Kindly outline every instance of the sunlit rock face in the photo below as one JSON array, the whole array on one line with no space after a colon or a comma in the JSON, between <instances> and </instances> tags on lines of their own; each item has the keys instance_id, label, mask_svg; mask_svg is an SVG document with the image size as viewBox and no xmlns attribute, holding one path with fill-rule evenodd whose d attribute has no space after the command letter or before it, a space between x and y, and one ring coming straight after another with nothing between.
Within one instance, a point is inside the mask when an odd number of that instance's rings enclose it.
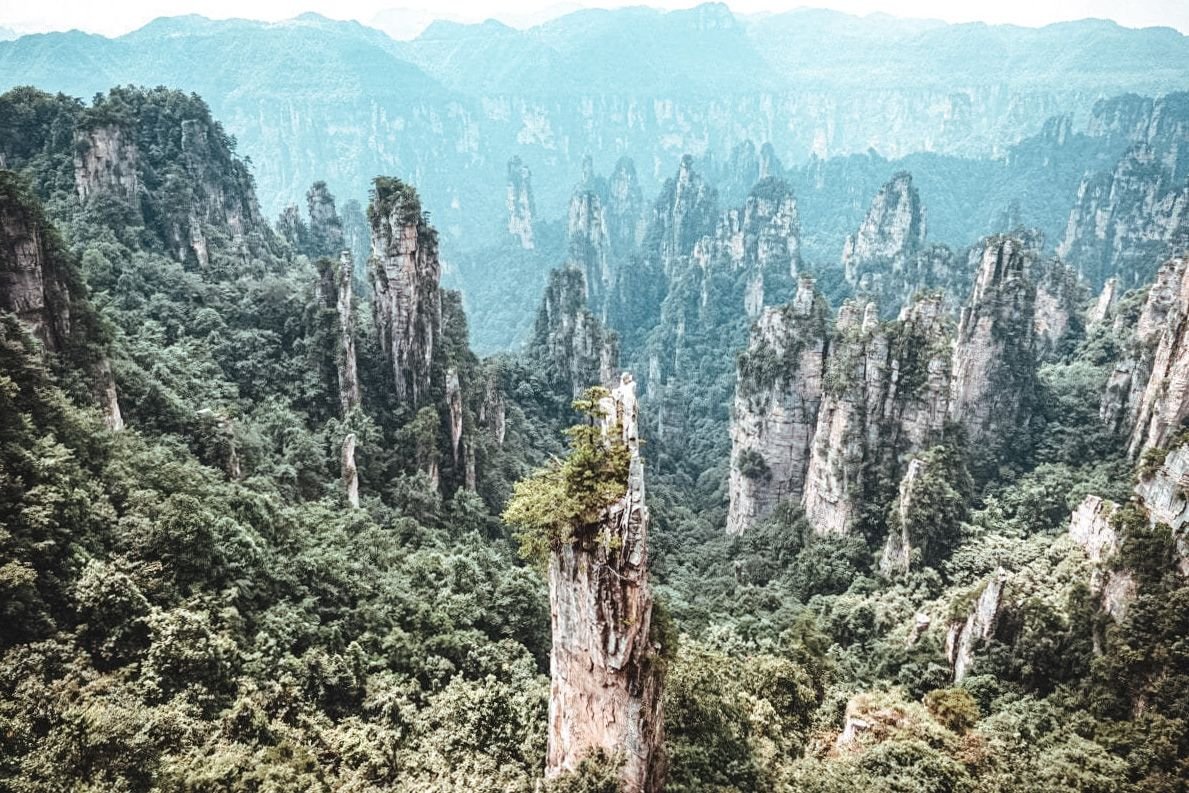
<instances>
[{"instance_id":1,"label":"sunlit rock face","mask_svg":"<svg viewBox=\"0 0 1189 793\"><path fill-rule=\"evenodd\" d=\"M958 684L965 678L973 661L976 648L994 637L1009 576L1003 568L998 568L985 583L964 619L951 623L947 636L945 650L953 671L954 684Z\"/></svg>"},{"instance_id":2,"label":"sunlit rock face","mask_svg":"<svg viewBox=\"0 0 1189 793\"><path fill-rule=\"evenodd\" d=\"M662 789L665 770L663 746L662 681L658 646L650 636L653 600L648 580L648 542L649 512L645 500L643 460L640 454L638 404L633 376L624 372L618 385L602 403L605 434L617 433L630 451L631 458L625 494L604 511L597 526L577 532L573 542L564 542L550 555L549 578L552 629L551 676L546 774L551 778L575 769L582 760L598 750L622 763L619 772L621 789L635 793L653 793Z\"/></svg>"}]
</instances>

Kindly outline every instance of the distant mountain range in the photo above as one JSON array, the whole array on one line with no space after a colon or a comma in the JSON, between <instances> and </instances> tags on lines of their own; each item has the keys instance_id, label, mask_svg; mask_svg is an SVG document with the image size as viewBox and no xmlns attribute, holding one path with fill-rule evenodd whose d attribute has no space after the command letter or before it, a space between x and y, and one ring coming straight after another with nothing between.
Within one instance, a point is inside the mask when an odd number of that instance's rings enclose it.
<instances>
[{"instance_id":1,"label":"distant mountain range","mask_svg":"<svg viewBox=\"0 0 1189 793\"><path fill-rule=\"evenodd\" d=\"M31 35L0 43L0 89L24 84L86 97L117 84L169 85L201 94L252 160L263 207L270 216L303 197L310 182L324 178L339 198L363 197L373 174L389 172L417 183L448 246L478 247L503 232L505 164L515 154L532 170L540 217L560 217L585 154L604 172L625 153L635 159L645 194L653 193L683 153L724 156L744 139L771 143L786 165L873 149L889 159L923 151L977 157L994 157L1039 129L1047 116L1071 111L1078 126L1098 98L1128 91L1154 95L1189 86L1189 38L1167 28L1129 29L1097 19L1033 28L850 16L830 11L800 10L765 16L738 16L719 3L667 13L643 7L577 11L523 31L495 22L476 24L435 22L413 41L400 42L373 28L308 14L280 23L183 17L163 18L115 39L75 32Z\"/></svg>"}]
</instances>

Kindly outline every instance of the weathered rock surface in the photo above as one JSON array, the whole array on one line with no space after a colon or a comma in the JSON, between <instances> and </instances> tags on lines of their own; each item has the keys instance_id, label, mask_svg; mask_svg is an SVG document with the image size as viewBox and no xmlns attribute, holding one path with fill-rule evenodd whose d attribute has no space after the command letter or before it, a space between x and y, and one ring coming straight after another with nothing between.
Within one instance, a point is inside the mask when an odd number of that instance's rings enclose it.
<instances>
[{"instance_id":1,"label":"weathered rock surface","mask_svg":"<svg viewBox=\"0 0 1189 793\"><path fill-rule=\"evenodd\" d=\"M807 521L820 534L846 533L863 503L886 503L893 494L879 492L879 482L899 479L903 458L940 440L947 413L950 351L944 308L939 295L925 296L904 309L898 321L880 324L876 307L870 302L847 302L840 310L827 364L824 392L814 434L803 499Z\"/></svg>"},{"instance_id":2,"label":"weathered rock surface","mask_svg":"<svg viewBox=\"0 0 1189 793\"><path fill-rule=\"evenodd\" d=\"M310 256L338 256L344 249L344 237L342 223L337 212L334 198L324 181L316 181L306 193L309 222L310 246Z\"/></svg>"},{"instance_id":3,"label":"weathered rock surface","mask_svg":"<svg viewBox=\"0 0 1189 793\"><path fill-rule=\"evenodd\" d=\"M139 212L139 189L138 156L136 145L130 134L118 125L105 125L74 131L74 169L75 189L79 199L84 202L98 195L113 196L132 206Z\"/></svg>"},{"instance_id":4,"label":"weathered rock surface","mask_svg":"<svg viewBox=\"0 0 1189 793\"><path fill-rule=\"evenodd\" d=\"M766 309L758 318L746 353L740 356L731 430L732 443L727 532L737 535L768 516L781 500L802 497L822 391L828 345L827 306L816 292L812 278L802 277L794 300L782 307Z\"/></svg>"},{"instance_id":5,"label":"weathered rock surface","mask_svg":"<svg viewBox=\"0 0 1189 793\"><path fill-rule=\"evenodd\" d=\"M82 353L74 357L87 371L93 396L109 429L121 430L124 424L110 362L105 352L96 348L96 339L85 337L94 324L92 312L81 277L73 260L43 212L39 202L10 174L3 172L0 176L0 311L12 313L50 352L62 353L71 348ZM83 322L78 328L81 310Z\"/></svg>"},{"instance_id":6,"label":"weathered rock surface","mask_svg":"<svg viewBox=\"0 0 1189 793\"><path fill-rule=\"evenodd\" d=\"M918 483L925 469L925 464L922 459L913 457L910 461L899 486L897 499L894 508L897 519L892 521L893 530L889 531L879 563L880 571L885 575L903 574L908 572L911 565L914 540L909 531L910 522L909 518Z\"/></svg>"},{"instance_id":7,"label":"weathered rock surface","mask_svg":"<svg viewBox=\"0 0 1189 793\"><path fill-rule=\"evenodd\" d=\"M623 762L619 772L622 789L634 793L653 793L662 789L665 770L663 747L662 681L658 647L650 637L653 600L648 580L648 542L649 512L645 501L643 463L638 443L638 405L632 376L626 373L603 406L606 415L604 433L617 433L630 450L631 460L625 495L605 510L597 526L585 528L551 553L549 568L552 638L548 744L546 774L550 778L575 769L584 758L599 750Z\"/></svg>"},{"instance_id":8,"label":"weathered rock surface","mask_svg":"<svg viewBox=\"0 0 1189 793\"><path fill-rule=\"evenodd\" d=\"M349 433L343 441L341 453L341 473L345 496L351 507L358 508L360 504L358 471L356 466L355 455L356 437L355 433Z\"/></svg>"},{"instance_id":9,"label":"weathered rock surface","mask_svg":"<svg viewBox=\"0 0 1189 793\"><path fill-rule=\"evenodd\" d=\"M605 215L612 251L616 257L625 257L634 252L642 241L645 230L644 219L644 199L634 163L629 157L620 157L607 183L607 195L605 203Z\"/></svg>"},{"instance_id":10,"label":"weathered rock surface","mask_svg":"<svg viewBox=\"0 0 1189 793\"><path fill-rule=\"evenodd\" d=\"M966 677L973 659L976 647L994 637L997 625L1008 574L1003 568L998 568L984 585L965 619L951 623L946 640L946 654L952 668L954 684L958 684Z\"/></svg>"},{"instance_id":11,"label":"weathered rock surface","mask_svg":"<svg viewBox=\"0 0 1189 793\"><path fill-rule=\"evenodd\" d=\"M926 233L925 214L909 173L899 172L881 188L875 197L864 220L855 234L847 237L843 252L843 264L847 282L858 288L864 276L876 271L902 272L916 252L924 245Z\"/></svg>"},{"instance_id":12,"label":"weathered rock surface","mask_svg":"<svg viewBox=\"0 0 1189 793\"><path fill-rule=\"evenodd\" d=\"M1026 274L1032 253L1019 237L999 235L984 241L975 287L967 306L963 308L954 348L949 409L951 419L963 425L972 446L983 446L993 453L1030 421L1035 398L1035 314L1036 288Z\"/></svg>"},{"instance_id":13,"label":"weathered rock surface","mask_svg":"<svg viewBox=\"0 0 1189 793\"><path fill-rule=\"evenodd\" d=\"M1112 314L1119 296L1119 280L1115 276L1106 280L1093 306L1087 314L1086 323L1088 327L1105 322Z\"/></svg>"},{"instance_id":14,"label":"weathered rock surface","mask_svg":"<svg viewBox=\"0 0 1189 793\"><path fill-rule=\"evenodd\" d=\"M1156 283L1152 286L1136 332L1138 354L1133 360L1124 362L1118 372L1129 366L1131 375L1128 392L1128 405L1135 405L1128 451L1133 458L1151 448L1164 446L1189 415L1189 275L1189 261L1180 257L1161 266ZM1146 381L1137 401L1133 395L1146 373ZM1147 353L1152 338L1156 340L1149 362ZM1122 376L1117 383L1121 392Z\"/></svg>"},{"instance_id":15,"label":"weathered rock surface","mask_svg":"<svg viewBox=\"0 0 1189 793\"><path fill-rule=\"evenodd\" d=\"M1180 444L1169 450L1158 468L1150 474L1141 476L1135 488L1136 495L1140 498L1148 513L1149 520L1154 524L1165 524L1172 530L1178 554L1177 564L1181 574L1189 576L1189 488L1189 444Z\"/></svg>"},{"instance_id":16,"label":"weathered rock surface","mask_svg":"<svg viewBox=\"0 0 1189 793\"><path fill-rule=\"evenodd\" d=\"M585 279L582 271L574 265L552 271L539 309L533 336L527 351L548 382L562 392L578 397L590 384L610 385L618 360L617 338L614 333L605 330L599 320L587 306Z\"/></svg>"},{"instance_id":17,"label":"weathered rock surface","mask_svg":"<svg viewBox=\"0 0 1189 793\"><path fill-rule=\"evenodd\" d=\"M1175 93L1152 100L1126 96L1095 107L1095 126L1103 132L1119 136L1133 143L1110 171L1087 174L1080 186L1058 254L1079 268L1083 275L1096 286L1109 277L1119 277L1125 287L1136 287L1150 278L1153 264L1189 247L1189 150L1184 141L1189 138L1189 93Z\"/></svg>"},{"instance_id":18,"label":"weathered rock surface","mask_svg":"<svg viewBox=\"0 0 1189 793\"><path fill-rule=\"evenodd\" d=\"M518 240L522 249L531 250L535 248L534 231L535 208L531 182L531 172L527 165L523 163L519 156L514 156L508 163L506 205L508 216L507 231Z\"/></svg>"},{"instance_id":19,"label":"weathered rock surface","mask_svg":"<svg viewBox=\"0 0 1189 793\"><path fill-rule=\"evenodd\" d=\"M567 244L569 261L580 268L584 275L588 302L592 310L602 318L605 314L609 295L614 287L614 273L612 269L609 232L602 199L592 177L584 180L576 189L570 201L567 219Z\"/></svg>"},{"instance_id":20,"label":"weathered rock surface","mask_svg":"<svg viewBox=\"0 0 1189 793\"><path fill-rule=\"evenodd\" d=\"M1090 581L1091 594L1097 598L1100 608L1119 623L1124 619L1128 606L1134 601L1136 585L1133 575L1125 569L1114 568L1109 565L1120 544L1120 538L1111 521L1120 505L1094 495L1088 495L1070 517L1069 532L1071 539L1084 549L1089 560L1093 566Z\"/></svg>"},{"instance_id":21,"label":"weathered rock surface","mask_svg":"<svg viewBox=\"0 0 1189 793\"><path fill-rule=\"evenodd\" d=\"M441 330L442 316L439 263L436 232L425 222L416 190L397 179L378 180L368 213L372 228L372 281L375 292L374 311L381 349L391 363L397 400L416 407L429 395L431 365Z\"/></svg>"},{"instance_id":22,"label":"weathered rock surface","mask_svg":"<svg viewBox=\"0 0 1189 793\"><path fill-rule=\"evenodd\" d=\"M1083 323L1080 308L1087 298L1086 291L1075 270L1056 259L1041 266L1035 276L1036 290L1033 321L1036 354L1040 360L1054 359L1065 341L1071 336L1076 336L1082 329Z\"/></svg>"}]
</instances>

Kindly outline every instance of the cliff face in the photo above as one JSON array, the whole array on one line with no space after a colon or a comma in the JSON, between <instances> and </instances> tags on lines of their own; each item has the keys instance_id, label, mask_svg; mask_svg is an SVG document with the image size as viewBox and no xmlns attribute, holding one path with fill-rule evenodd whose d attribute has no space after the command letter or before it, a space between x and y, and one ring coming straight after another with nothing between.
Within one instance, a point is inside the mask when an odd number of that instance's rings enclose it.
<instances>
[{"instance_id":1,"label":"cliff face","mask_svg":"<svg viewBox=\"0 0 1189 793\"><path fill-rule=\"evenodd\" d=\"M841 308L826 370L824 393L816 425L803 499L807 520L819 534L844 533L853 525L863 504L885 504L895 495L880 484L900 480L903 458L940 441L948 410L950 346L941 296L925 296L906 308L895 323L880 324L874 304L850 302Z\"/></svg>"},{"instance_id":2,"label":"cliff face","mask_svg":"<svg viewBox=\"0 0 1189 793\"><path fill-rule=\"evenodd\" d=\"M612 251L618 257L624 257L635 251L642 241L644 233L644 199L634 163L629 157L623 157L618 160L607 185L606 218Z\"/></svg>"},{"instance_id":3,"label":"cliff face","mask_svg":"<svg viewBox=\"0 0 1189 793\"><path fill-rule=\"evenodd\" d=\"M546 773L550 778L575 769L583 759L599 749L623 763L619 772L622 789L631 793L653 793L662 789L665 770L659 648L650 636L653 601L648 580L648 541L649 513L645 501L643 465L638 442L638 407L632 375L624 373L619 384L601 406L605 412L604 433L619 433L632 455L625 495L605 510L596 528L562 544L550 554L549 573L552 637L548 743Z\"/></svg>"},{"instance_id":4,"label":"cliff face","mask_svg":"<svg viewBox=\"0 0 1189 793\"><path fill-rule=\"evenodd\" d=\"M602 199L593 178L584 178L583 182L576 188L569 205L567 220L567 244L569 261L581 269L585 278L587 298L593 311L601 317L605 317L608 297L614 285L614 275L610 255L611 244Z\"/></svg>"},{"instance_id":5,"label":"cliff face","mask_svg":"<svg viewBox=\"0 0 1189 793\"><path fill-rule=\"evenodd\" d=\"M1182 575L1189 577L1189 494L1189 444L1180 444L1168 451L1157 470L1142 476L1134 489L1147 511L1149 519L1153 524L1164 524L1172 531L1177 551L1177 566Z\"/></svg>"},{"instance_id":6,"label":"cliff face","mask_svg":"<svg viewBox=\"0 0 1189 793\"><path fill-rule=\"evenodd\" d=\"M756 322L747 351L740 356L731 432L730 506L727 524L727 532L738 535L768 516L783 498L801 498L822 391L828 345L827 307L814 288L813 279L801 278L795 299L784 307L765 309Z\"/></svg>"},{"instance_id":7,"label":"cliff face","mask_svg":"<svg viewBox=\"0 0 1189 793\"><path fill-rule=\"evenodd\" d=\"M537 317L533 339L529 347L529 354L549 382L560 391L578 397L592 382L609 385L618 361L617 339L614 333L606 331L596 316L588 309L584 274L577 267L570 266L552 271Z\"/></svg>"},{"instance_id":8,"label":"cliff face","mask_svg":"<svg viewBox=\"0 0 1189 793\"><path fill-rule=\"evenodd\" d=\"M1042 267L1036 278L1036 293L1033 318L1035 350L1039 360L1054 359L1067 340L1083 329L1081 307L1087 299L1086 291L1075 270L1056 259Z\"/></svg>"},{"instance_id":9,"label":"cliff face","mask_svg":"<svg viewBox=\"0 0 1189 793\"><path fill-rule=\"evenodd\" d=\"M961 299L968 289L969 270L960 257L944 245L925 245L926 229L925 211L910 173L899 172L879 190L859 228L847 238L843 248L842 264L847 281L859 295L873 299L884 317L893 317L921 290L941 288L951 304Z\"/></svg>"},{"instance_id":10,"label":"cliff face","mask_svg":"<svg viewBox=\"0 0 1189 793\"><path fill-rule=\"evenodd\" d=\"M908 261L924 245L926 230L924 213L917 189L913 186L911 175L901 171L881 188L875 197L864 220L855 234L847 237L843 252L843 264L847 281L854 287L859 287L865 279L888 272L899 273L906 269Z\"/></svg>"},{"instance_id":11,"label":"cliff face","mask_svg":"<svg viewBox=\"0 0 1189 793\"><path fill-rule=\"evenodd\" d=\"M381 348L391 363L397 400L415 407L428 397L432 362L442 323L442 310L439 286L440 274L436 232L425 222L416 190L396 179L378 178L368 210L372 231L372 279L375 292L374 310Z\"/></svg>"},{"instance_id":12,"label":"cliff face","mask_svg":"<svg viewBox=\"0 0 1189 793\"><path fill-rule=\"evenodd\" d=\"M1136 457L1148 449L1165 445L1189 415L1189 260L1180 257L1164 264L1151 288L1135 334L1136 355L1118 365L1110 385L1115 390L1107 395L1114 403L1107 411L1117 413L1123 400L1124 382L1128 380L1126 404L1131 407L1129 424L1131 431L1128 449L1130 456Z\"/></svg>"},{"instance_id":13,"label":"cliff face","mask_svg":"<svg viewBox=\"0 0 1189 793\"><path fill-rule=\"evenodd\" d=\"M310 256L338 256L345 246L342 223L336 210L335 200L324 181L316 181L306 193L309 222L310 246Z\"/></svg>"},{"instance_id":14,"label":"cliff face","mask_svg":"<svg viewBox=\"0 0 1189 793\"><path fill-rule=\"evenodd\" d=\"M70 355L73 363L83 369L109 429L120 430L124 424L110 362L98 338L87 338L95 328L96 322L77 266L42 211L41 205L13 174L0 171L0 311L11 312L50 352Z\"/></svg>"},{"instance_id":15,"label":"cliff face","mask_svg":"<svg viewBox=\"0 0 1189 793\"><path fill-rule=\"evenodd\" d=\"M15 182L5 175L0 199L0 308L15 315L50 351L60 351L66 346L71 332L71 298L67 274L61 271L49 235L54 234L37 210L22 199Z\"/></svg>"},{"instance_id":16,"label":"cliff face","mask_svg":"<svg viewBox=\"0 0 1189 793\"><path fill-rule=\"evenodd\" d=\"M1000 567L985 583L965 618L951 623L946 640L946 654L951 664L954 683L959 685L966 676L974 657L974 652L978 645L994 637L998 624L1004 592L1008 582L1008 573Z\"/></svg>"},{"instance_id":17,"label":"cliff face","mask_svg":"<svg viewBox=\"0 0 1189 793\"><path fill-rule=\"evenodd\" d=\"M76 130L74 136L74 169L75 187L79 200L85 202L94 196L103 195L114 196L139 210L139 173L138 154L134 139L122 127L115 125L105 125Z\"/></svg>"},{"instance_id":18,"label":"cliff face","mask_svg":"<svg viewBox=\"0 0 1189 793\"><path fill-rule=\"evenodd\" d=\"M1177 93L1151 100L1127 97L1097 106L1094 123L1102 132L1120 137L1132 144L1109 172L1087 174L1080 186L1057 254L1079 268L1083 275L1097 287L1108 277L1119 277L1126 288L1140 285L1150 278L1152 263L1189 248L1189 152L1184 142L1189 136L1189 93Z\"/></svg>"},{"instance_id":19,"label":"cliff face","mask_svg":"<svg viewBox=\"0 0 1189 793\"><path fill-rule=\"evenodd\" d=\"M507 231L518 240L521 248L525 250L531 250L535 247L533 226L535 214L535 209L531 181L531 172L517 155L508 162L506 201L508 218Z\"/></svg>"},{"instance_id":20,"label":"cliff face","mask_svg":"<svg viewBox=\"0 0 1189 793\"><path fill-rule=\"evenodd\" d=\"M950 417L964 426L971 446L995 450L1030 420L1035 396L1035 315L1036 289L1026 274L1032 253L1021 239L1009 235L987 238L984 243L973 294L962 312L955 344L951 381Z\"/></svg>"},{"instance_id":21,"label":"cliff face","mask_svg":"<svg viewBox=\"0 0 1189 793\"><path fill-rule=\"evenodd\" d=\"M1153 370L1157 349L1162 346L1171 354L1172 340L1165 341L1166 327L1178 324L1183 310L1177 303L1183 287L1189 260L1175 257L1161 265L1153 282L1150 286L1135 326L1126 338L1126 348L1111 373L1100 407L1100 416L1106 425L1118 433L1131 435L1136 430ZM1147 436L1146 427L1141 434Z\"/></svg>"},{"instance_id":22,"label":"cliff face","mask_svg":"<svg viewBox=\"0 0 1189 793\"><path fill-rule=\"evenodd\" d=\"M666 182L654 207L646 244L650 241L666 275L671 281L679 276L696 243L704 236L712 235L718 218L717 192L694 169L693 158L687 155L681 160L676 177Z\"/></svg>"},{"instance_id":23,"label":"cliff face","mask_svg":"<svg viewBox=\"0 0 1189 793\"><path fill-rule=\"evenodd\" d=\"M1127 607L1133 602L1136 591L1136 583L1132 574L1125 569L1112 569L1110 563L1120 544L1120 537L1111 523L1119 504L1089 494L1071 515L1069 527L1070 538L1083 549L1092 566L1090 582L1091 594L1097 598L1100 608L1118 623L1125 619ZM1096 646L1101 645L1100 636L1095 636Z\"/></svg>"}]
</instances>

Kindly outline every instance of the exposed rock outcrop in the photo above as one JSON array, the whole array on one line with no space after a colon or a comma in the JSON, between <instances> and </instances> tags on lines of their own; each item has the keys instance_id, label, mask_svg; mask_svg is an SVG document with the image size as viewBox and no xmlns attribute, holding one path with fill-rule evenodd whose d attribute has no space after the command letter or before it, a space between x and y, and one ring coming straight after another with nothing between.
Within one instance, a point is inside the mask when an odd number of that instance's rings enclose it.
<instances>
[{"instance_id":1,"label":"exposed rock outcrop","mask_svg":"<svg viewBox=\"0 0 1189 793\"><path fill-rule=\"evenodd\" d=\"M1087 326L1093 326L1104 322L1110 317L1119 298L1119 280L1115 276L1106 280L1093 306L1088 313L1086 320Z\"/></svg>"},{"instance_id":2,"label":"exposed rock outcrop","mask_svg":"<svg viewBox=\"0 0 1189 793\"><path fill-rule=\"evenodd\" d=\"M372 231L372 281L375 292L374 311L381 349L391 364L397 401L417 407L429 395L431 366L442 323L442 313L437 235L423 217L420 201L414 188L396 179L377 178L368 210Z\"/></svg>"},{"instance_id":3,"label":"exposed rock outcrop","mask_svg":"<svg viewBox=\"0 0 1189 793\"><path fill-rule=\"evenodd\" d=\"M1036 283L1036 293L1033 318L1036 355L1041 360L1053 359L1070 338L1076 338L1084 328L1080 308L1087 298L1086 291L1076 272L1067 265L1057 260L1044 265L1034 279Z\"/></svg>"},{"instance_id":4,"label":"exposed rock outcrop","mask_svg":"<svg viewBox=\"0 0 1189 793\"><path fill-rule=\"evenodd\" d=\"M602 402L604 431L610 442L613 432L628 446L631 458L625 495L605 510L596 526L583 528L570 542L563 542L550 554L549 573L552 630L551 677L546 775L551 778L575 769L582 760L598 750L622 763L619 772L622 790L632 793L654 793L662 789L665 770L659 648L650 635L653 602L648 580L648 541L649 513L645 500L643 465L638 442L638 407L632 375L624 373L619 386Z\"/></svg>"},{"instance_id":5,"label":"exposed rock outcrop","mask_svg":"<svg viewBox=\"0 0 1189 793\"><path fill-rule=\"evenodd\" d=\"M842 263L846 279L860 296L873 299L885 317L895 316L920 290L941 289L950 301L959 301L968 289L968 268L960 258L944 245L925 245L926 229L925 211L909 173L896 173L877 193L861 225L845 242Z\"/></svg>"},{"instance_id":6,"label":"exposed rock outcrop","mask_svg":"<svg viewBox=\"0 0 1189 793\"><path fill-rule=\"evenodd\" d=\"M1140 434L1139 423L1141 413L1145 408L1145 398L1153 372L1157 350L1162 347L1171 355L1173 342L1165 339L1166 326L1175 326L1180 322L1185 309L1177 304L1183 289L1189 258L1175 258L1166 262L1158 269L1155 279L1148 289L1145 301L1128 339L1124 353L1116 363L1108 381L1100 406L1100 417L1109 428L1122 435L1131 435L1134 442L1137 433L1145 436L1141 446L1146 442L1147 426ZM1146 409L1150 411L1152 404L1148 403Z\"/></svg>"},{"instance_id":7,"label":"exposed rock outcrop","mask_svg":"<svg viewBox=\"0 0 1189 793\"><path fill-rule=\"evenodd\" d=\"M794 300L782 307L765 309L756 322L747 351L739 357L737 384L731 428L730 506L726 531L737 535L766 518L783 499L801 499L822 392L829 336L826 303L815 291L813 279L802 277Z\"/></svg>"},{"instance_id":8,"label":"exposed rock outcrop","mask_svg":"<svg viewBox=\"0 0 1189 793\"><path fill-rule=\"evenodd\" d=\"M1069 531L1071 539L1084 550L1092 566L1090 583L1091 594L1097 598L1100 608L1119 623L1124 619L1128 607L1135 598L1136 584L1133 576L1128 570L1115 568L1109 565L1120 544L1119 536L1111 522L1120 505L1090 494L1070 516Z\"/></svg>"},{"instance_id":9,"label":"exposed rock outcrop","mask_svg":"<svg viewBox=\"0 0 1189 793\"><path fill-rule=\"evenodd\" d=\"M1029 423L1034 405L1036 384L1035 313L1036 289L1027 274L1032 252L1019 237L999 235L984 241L976 283L971 298L962 311L954 349L949 410L951 418L965 427L971 447L981 447L993 456Z\"/></svg>"},{"instance_id":10,"label":"exposed rock outcrop","mask_svg":"<svg viewBox=\"0 0 1189 793\"><path fill-rule=\"evenodd\" d=\"M76 194L83 203L99 195L112 196L132 206L139 212L139 169L137 148L132 135L119 126L112 124L76 130L74 136L74 174Z\"/></svg>"},{"instance_id":11,"label":"exposed rock outcrop","mask_svg":"<svg viewBox=\"0 0 1189 793\"><path fill-rule=\"evenodd\" d=\"M946 654L953 671L954 684L961 683L968 673L977 646L990 640L995 635L1008 574L1003 568L999 568L983 585L965 617L951 623L946 640Z\"/></svg>"},{"instance_id":12,"label":"exposed rock outcrop","mask_svg":"<svg viewBox=\"0 0 1189 793\"><path fill-rule=\"evenodd\" d=\"M1150 277L1153 264L1171 255L1189 250L1189 147L1184 146L1189 134L1189 93L1177 93L1151 100L1124 97L1096 106L1093 126L1134 143L1109 172L1088 173L1081 184L1057 253L1076 266L1096 287L1109 277L1119 277L1126 288L1140 285Z\"/></svg>"},{"instance_id":13,"label":"exposed rock outcrop","mask_svg":"<svg viewBox=\"0 0 1189 793\"><path fill-rule=\"evenodd\" d=\"M508 162L507 173L507 183L506 204L508 215L507 231L517 239L522 249L531 250L535 248L534 231L535 208L531 182L531 171L517 155Z\"/></svg>"},{"instance_id":14,"label":"exposed rock outcrop","mask_svg":"<svg viewBox=\"0 0 1189 793\"><path fill-rule=\"evenodd\" d=\"M598 319L587 307L585 279L581 270L573 265L552 271L538 312L533 338L529 346L529 354L547 381L561 392L577 397L592 383L610 384L618 359L617 338L614 333L605 330Z\"/></svg>"},{"instance_id":15,"label":"exposed rock outcrop","mask_svg":"<svg viewBox=\"0 0 1189 793\"><path fill-rule=\"evenodd\" d=\"M0 172L0 311L12 313L49 352L68 355L72 363L83 370L90 384L93 398L103 412L105 422L109 429L120 430L124 425L111 365L103 346L96 319L76 264L43 212L41 205L13 173Z\"/></svg>"},{"instance_id":16,"label":"exposed rock outcrop","mask_svg":"<svg viewBox=\"0 0 1189 793\"><path fill-rule=\"evenodd\" d=\"M898 495L894 507L896 518L892 522L894 530L889 531L880 560L880 570L884 575L905 574L910 569L915 538L910 535L909 528L911 524L910 516L918 484L926 467L922 459L913 457L910 461L899 486Z\"/></svg>"},{"instance_id":17,"label":"exposed rock outcrop","mask_svg":"<svg viewBox=\"0 0 1189 793\"><path fill-rule=\"evenodd\" d=\"M355 433L349 433L343 441L341 453L341 473L345 495L348 502L353 508L358 508L360 504L358 471L356 466L355 455L356 437Z\"/></svg>"},{"instance_id":18,"label":"exposed rock outcrop","mask_svg":"<svg viewBox=\"0 0 1189 793\"><path fill-rule=\"evenodd\" d=\"M1136 330L1136 355L1118 366L1110 384L1113 391L1107 396L1115 403L1121 402L1121 393L1125 374L1129 374L1127 405L1134 408L1128 452L1134 458L1151 448L1164 446L1189 416L1189 260L1179 257L1162 266L1152 287Z\"/></svg>"},{"instance_id":19,"label":"exposed rock outcrop","mask_svg":"<svg viewBox=\"0 0 1189 793\"><path fill-rule=\"evenodd\" d=\"M899 171L876 195L864 220L855 234L848 236L843 251L842 261L847 281L854 287L860 287L864 277L885 272L901 272L906 269L908 262L924 244L926 232L925 216L917 189L913 186L911 174Z\"/></svg>"},{"instance_id":20,"label":"exposed rock outcrop","mask_svg":"<svg viewBox=\"0 0 1189 793\"><path fill-rule=\"evenodd\" d=\"M635 166L630 158L622 157L617 162L607 184L607 196L605 204L606 223L612 251L615 256L622 259L635 251L643 240L644 230L644 201Z\"/></svg>"},{"instance_id":21,"label":"exposed rock outcrop","mask_svg":"<svg viewBox=\"0 0 1189 793\"><path fill-rule=\"evenodd\" d=\"M583 271L589 305L598 316L605 317L608 297L614 287L614 275L610 255L611 245L602 201L593 179L585 179L571 197L567 220L567 243L569 260Z\"/></svg>"},{"instance_id":22,"label":"exposed rock outcrop","mask_svg":"<svg viewBox=\"0 0 1189 793\"><path fill-rule=\"evenodd\" d=\"M1151 524L1165 524L1172 531L1178 555L1177 564L1182 575L1189 576L1189 443L1182 443L1167 451L1156 470L1141 474L1134 490L1146 509Z\"/></svg>"},{"instance_id":23,"label":"exposed rock outcrop","mask_svg":"<svg viewBox=\"0 0 1189 793\"><path fill-rule=\"evenodd\" d=\"M342 223L336 210L335 200L324 181L316 181L306 193L309 222L309 255L314 256L335 256L344 250L344 237Z\"/></svg>"},{"instance_id":24,"label":"exposed rock outcrop","mask_svg":"<svg viewBox=\"0 0 1189 793\"><path fill-rule=\"evenodd\" d=\"M906 308L898 321L881 325L875 305L869 302L847 302L840 310L826 370L824 393L818 415L803 498L807 520L819 534L846 533L863 503L888 503L893 493L879 492L882 483L899 479L903 458L940 440L947 413L950 349L943 306L939 295L928 295Z\"/></svg>"}]
</instances>

